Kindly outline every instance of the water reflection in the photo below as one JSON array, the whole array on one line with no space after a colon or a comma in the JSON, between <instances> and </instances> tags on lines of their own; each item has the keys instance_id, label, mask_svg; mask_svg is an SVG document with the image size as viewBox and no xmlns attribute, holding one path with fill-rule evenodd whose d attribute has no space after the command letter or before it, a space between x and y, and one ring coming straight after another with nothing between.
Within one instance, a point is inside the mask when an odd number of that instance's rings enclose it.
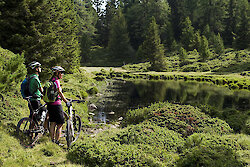
<instances>
[{"instance_id":1,"label":"water reflection","mask_svg":"<svg viewBox=\"0 0 250 167\"><path fill-rule=\"evenodd\" d=\"M211 106L217 110L222 110L229 109L243 111L250 110L250 92L245 90L232 91L227 88L223 87L219 87L208 83L194 82L176 81L158 81L139 80L135 81L109 81L111 83L101 99L99 99L100 104L103 104L99 113L104 113L102 119L108 119L113 120L125 115L126 111L130 109L147 106L155 102L164 101L177 102L182 104L201 105L207 105ZM106 114L112 111L112 112L116 113L112 115Z\"/></svg>"}]
</instances>

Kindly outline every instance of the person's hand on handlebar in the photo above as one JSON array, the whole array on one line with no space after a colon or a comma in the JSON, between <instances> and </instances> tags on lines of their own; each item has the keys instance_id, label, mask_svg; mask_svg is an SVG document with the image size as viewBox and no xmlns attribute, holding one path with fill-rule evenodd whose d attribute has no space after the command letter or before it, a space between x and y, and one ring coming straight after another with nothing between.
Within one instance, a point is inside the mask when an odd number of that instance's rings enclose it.
<instances>
[{"instance_id":1,"label":"person's hand on handlebar","mask_svg":"<svg viewBox=\"0 0 250 167\"><path fill-rule=\"evenodd\" d=\"M69 101L67 101L66 104L67 107L70 107L71 106L71 102Z\"/></svg>"}]
</instances>

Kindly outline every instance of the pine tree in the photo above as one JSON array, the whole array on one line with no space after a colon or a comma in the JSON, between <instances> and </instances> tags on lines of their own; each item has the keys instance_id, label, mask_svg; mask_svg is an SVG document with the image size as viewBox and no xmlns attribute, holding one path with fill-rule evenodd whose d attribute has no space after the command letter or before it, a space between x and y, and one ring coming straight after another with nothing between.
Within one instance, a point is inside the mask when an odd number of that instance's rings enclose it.
<instances>
[{"instance_id":1,"label":"pine tree","mask_svg":"<svg viewBox=\"0 0 250 167\"><path fill-rule=\"evenodd\" d=\"M224 46L223 40L219 33L216 35L214 35L213 40L213 45L215 53L219 54L219 55L223 54L225 49Z\"/></svg>"},{"instance_id":2,"label":"pine tree","mask_svg":"<svg viewBox=\"0 0 250 167\"><path fill-rule=\"evenodd\" d=\"M96 30L95 26L97 22L98 18L98 17L97 13L102 11L98 11L101 10L99 6L97 6L102 4L102 2L100 2L94 1L96 6L96 8L97 12L92 6L92 3L89 1L75 0L74 3L74 8L77 14L77 23L79 31L78 35L76 36L79 36L81 62L85 62L89 59L91 50L91 46L94 42L93 40L96 35L95 34Z\"/></svg>"},{"instance_id":3,"label":"pine tree","mask_svg":"<svg viewBox=\"0 0 250 167\"><path fill-rule=\"evenodd\" d=\"M180 65L181 67L183 63L184 64L187 57L187 53L185 49L182 47L181 46L179 53L179 57Z\"/></svg>"},{"instance_id":4,"label":"pine tree","mask_svg":"<svg viewBox=\"0 0 250 167\"><path fill-rule=\"evenodd\" d=\"M133 51L129 41L129 36L127 30L127 26L125 18L121 10L122 9L118 9L117 14L113 17L111 27L109 39L108 47L112 55L119 59L120 58L127 58L133 55Z\"/></svg>"},{"instance_id":5,"label":"pine tree","mask_svg":"<svg viewBox=\"0 0 250 167\"><path fill-rule=\"evenodd\" d=\"M11 14L7 5L5 8L4 15L8 16L5 18L1 17L1 22L4 22L6 26L1 33L1 39L8 38L2 34L8 34L10 39L5 41L6 43L4 46L15 53L19 53L23 52L26 60L26 64L34 60L41 62L47 69L55 65L60 65L67 69L67 71L71 71L80 66L80 63L78 37L77 38L78 28L76 22L76 15L73 4L71 0L45 0L41 1L33 0L26 0L18 1L17 4L9 4L11 2L4 0L10 5L13 5L15 10L14 14ZM12 19L17 27L14 27L10 24ZM15 0L9 0L12 2Z\"/></svg>"},{"instance_id":6,"label":"pine tree","mask_svg":"<svg viewBox=\"0 0 250 167\"><path fill-rule=\"evenodd\" d=\"M193 50L195 45L195 38L194 29L190 20L188 16L182 24L183 29L182 27L182 29L181 42L186 50Z\"/></svg>"},{"instance_id":7,"label":"pine tree","mask_svg":"<svg viewBox=\"0 0 250 167\"><path fill-rule=\"evenodd\" d=\"M208 42L208 41L204 35L202 35L201 40L200 48L198 50L200 54L200 57L201 61L205 62L211 55L211 53L209 49Z\"/></svg>"},{"instance_id":8,"label":"pine tree","mask_svg":"<svg viewBox=\"0 0 250 167\"><path fill-rule=\"evenodd\" d=\"M164 44L169 45L172 43L173 39L172 26L170 22L169 16L170 12L170 8L166 0L146 0L148 1L142 0L144 1L133 0L133 3L129 3L126 7L126 13L124 14L126 18L132 47L136 50L137 50L139 46L143 43L148 26L150 24L152 16L154 16L158 25L159 25L159 32L161 39L161 40Z\"/></svg>"},{"instance_id":9,"label":"pine tree","mask_svg":"<svg viewBox=\"0 0 250 167\"><path fill-rule=\"evenodd\" d=\"M139 48L139 55L143 55L144 58L150 62L152 70L159 71L165 70L166 68L166 62L164 59L164 47L162 43L161 45L161 41L160 39L158 26L154 17L152 17L152 21L149 26L145 39L145 40Z\"/></svg>"},{"instance_id":10,"label":"pine tree","mask_svg":"<svg viewBox=\"0 0 250 167\"><path fill-rule=\"evenodd\" d=\"M197 49L199 49L201 45L201 36L199 31L198 30L195 34L195 44L194 48Z\"/></svg>"},{"instance_id":11,"label":"pine tree","mask_svg":"<svg viewBox=\"0 0 250 167\"><path fill-rule=\"evenodd\" d=\"M234 42L235 44L233 45L237 48L235 49L243 49L250 48L250 15L249 17L250 10L249 5L247 1L246 0L243 6L245 7L243 9L242 7L240 23L236 33L236 38Z\"/></svg>"},{"instance_id":12,"label":"pine tree","mask_svg":"<svg viewBox=\"0 0 250 167\"><path fill-rule=\"evenodd\" d=\"M98 34L97 38L99 45L106 47L108 46L109 36L110 31L111 27L111 21L116 14L118 5L118 0L110 0L106 2L105 10L99 17L99 19L97 25L97 34Z\"/></svg>"}]
</instances>

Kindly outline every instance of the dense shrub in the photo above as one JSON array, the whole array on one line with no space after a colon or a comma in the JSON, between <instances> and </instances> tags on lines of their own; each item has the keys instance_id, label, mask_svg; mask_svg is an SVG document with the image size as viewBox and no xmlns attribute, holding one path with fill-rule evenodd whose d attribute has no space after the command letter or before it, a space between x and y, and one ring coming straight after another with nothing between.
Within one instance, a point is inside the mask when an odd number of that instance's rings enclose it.
<instances>
[{"instance_id":1,"label":"dense shrub","mask_svg":"<svg viewBox=\"0 0 250 167\"><path fill-rule=\"evenodd\" d=\"M145 62L147 63L132 64L123 65L122 68L131 72L145 72L149 71L149 69L151 66L149 62Z\"/></svg>"},{"instance_id":2,"label":"dense shrub","mask_svg":"<svg viewBox=\"0 0 250 167\"><path fill-rule=\"evenodd\" d=\"M237 167L246 166L246 164L242 162L241 161L235 151L240 149L240 145L231 139L215 135L203 134L194 134L191 136L189 136L185 145L185 148L177 163L177 167L194 167L198 166L211 167L217 166L215 167L225 167L223 166L232 167Z\"/></svg>"},{"instance_id":3,"label":"dense shrub","mask_svg":"<svg viewBox=\"0 0 250 167\"><path fill-rule=\"evenodd\" d=\"M27 72L26 68L24 64L24 56L22 55L15 54L7 50L3 49L0 46L0 92L11 90L17 86L17 84L21 82L24 78Z\"/></svg>"},{"instance_id":4,"label":"dense shrub","mask_svg":"<svg viewBox=\"0 0 250 167\"><path fill-rule=\"evenodd\" d=\"M201 112L201 110L197 108L193 107L189 105L183 105L167 103L157 103L152 106L134 110L128 112L126 119L126 124L138 123L144 120L155 124L162 127L167 127L168 129L176 131L184 136L188 136L194 133L200 132L207 133L205 132L220 134L225 134L233 131L226 122L221 120L217 118L212 118Z\"/></svg>"},{"instance_id":5,"label":"dense shrub","mask_svg":"<svg viewBox=\"0 0 250 167\"><path fill-rule=\"evenodd\" d=\"M183 67L182 70L184 72L203 72L210 71L210 68L208 64L206 63L197 62L197 63L190 64Z\"/></svg>"},{"instance_id":6,"label":"dense shrub","mask_svg":"<svg viewBox=\"0 0 250 167\"><path fill-rule=\"evenodd\" d=\"M90 95L93 95L98 93L99 91L97 87L93 87L89 89L88 92Z\"/></svg>"},{"instance_id":7,"label":"dense shrub","mask_svg":"<svg viewBox=\"0 0 250 167\"><path fill-rule=\"evenodd\" d=\"M155 125L147 124L141 124L137 125L133 125L115 132L107 131L101 134L95 139L87 139L76 145L69 151L68 157L71 161L89 166L168 166L176 160L178 156L177 152L179 147L183 147L184 141L179 134L164 128L159 127Z\"/></svg>"}]
</instances>

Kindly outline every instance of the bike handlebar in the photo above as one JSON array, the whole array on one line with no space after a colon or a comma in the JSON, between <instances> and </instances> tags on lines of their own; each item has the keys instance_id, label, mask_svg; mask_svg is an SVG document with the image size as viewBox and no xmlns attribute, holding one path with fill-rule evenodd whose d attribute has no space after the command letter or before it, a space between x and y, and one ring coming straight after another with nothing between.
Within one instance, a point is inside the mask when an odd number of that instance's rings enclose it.
<instances>
[{"instance_id":1,"label":"bike handlebar","mask_svg":"<svg viewBox=\"0 0 250 167\"><path fill-rule=\"evenodd\" d=\"M84 100L79 100L67 99L70 103L74 102L81 103L86 101Z\"/></svg>"}]
</instances>

